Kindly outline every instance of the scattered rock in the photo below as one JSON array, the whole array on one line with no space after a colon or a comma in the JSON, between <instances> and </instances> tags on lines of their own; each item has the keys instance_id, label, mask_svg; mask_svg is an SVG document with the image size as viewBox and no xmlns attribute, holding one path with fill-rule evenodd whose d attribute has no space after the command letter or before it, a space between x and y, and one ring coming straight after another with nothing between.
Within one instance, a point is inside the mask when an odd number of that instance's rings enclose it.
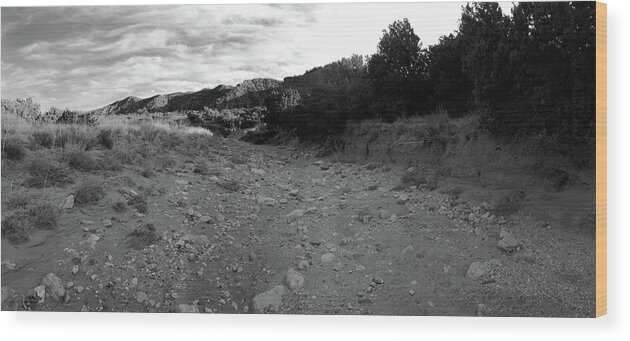
<instances>
[{"instance_id":1,"label":"scattered rock","mask_svg":"<svg viewBox=\"0 0 630 341\"><path fill-rule=\"evenodd\" d=\"M11 270L15 270L17 267L17 265L9 260L3 260L1 263L1 265Z\"/></svg>"},{"instance_id":2,"label":"scattered rock","mask_svg":"<svg viewBox=\"0 0 630 341\"><path fill-rule=\"evenodd\" d=\"M262 175L260 176L267 174L265 173L267 172L262 169L256 168L252 168L251 170L251 174L252 173L256 175Z\"/></svg>"},{"instance_id":3,"label":"scattered rock","mask_svg":"<svg viewBox=\"0 0 630 341\"><path fill-rule=\"evenodd\" d=\"M49 273L41 280L41 285L44 286L49 296L57 300L62 300L65 293L65 289L63 284L60 278L53 273Z\"/></svg>"},{"instance_id":4,"label":"scattered rock","mask_svg":"<svg viewBox=\"0 0 630 341\"><path fill-rule=\"evenodd\" d=\"M299 270L303 270L307 269L310 265L309 261L305 260L303 260L299 262L298 267Z\"/></svg>"},{"instance_id":5,"label":"scattered rock","mask_svg":"<svg viewBox=\"0 0 630 341\"><path fill-rule=\"evenodd\" d=\"M320 258L323 263L328 263L333 261L336 257L334 253L327 253L323 255L322 254L321 258Z\"/></svg>"},{"instance_id":6,"label":"scattered rock","mask_svg":"<svg viewBox=\"0 0 630 341\"><path fill-rule=\"evenodd\" d=\"M176 309L176 312L181 313L199 313L199 309L197 305L189 304L179 304Z\"/></svg>"},{"instance_id":7,"label":"scattered rock","mask_svg":"<svg viewBox=\"0 0 630 341\"><path fill-rule=\"evenodd\" d=\"M96 244L100 238L98 235L94 234L89 234L91 235L87 238L86 243L93 249L94 249Z\"/></svg>"},{"instance_id":8,"label":"scattered rock","mask_svg":"<svg viewBox=\"0 0 630 341\"><path fill-rule=\"evenodd\" d=\"M258 196L257 198L257 202L260 204L264 204L264 205L272 207L277 205L277 200L273 198L265 196Z\"/></svg>"},{"instance_id":9,"label":"scattered rock","mask_svg":"<svg viewBox=\"0 0 630 341\"><path fill-rule=\"evenodd\" d=\"M299 192L297 189L293 189L295 190L291 190L289 194L292 196L298 196Z\"/></svg>"},{"instance_id":10,"label":"scattered rock","mask_svg":"<svg viewBox=\"0 0 630 341\"><path fill-rule=\"evenodd\" d=\"M186 243L196 244L197 245L204 246L209 244L210 242L209 238L205 235L200 235L186 234L180 239Z\"/></svg>"},{"instance_id":11,"label":"scattered rock","mask_svg":"<svg viewBox=\"0 0 630 341\"><path fill-rule=\"evenodd\" d=\"M297 209L290 212L290 213L286 215L287 220L290 222L292 222L299 219L299 218L304 216L305 212L305 211L301 209Z\"/></svg>"},{"instance_id":12,"label":"scattered rock","mask_svg":"<svg viewBox=\"0 0 630 341\"><path fill-rule=\"evenodd\" d=\"M516 238L513 233L510 232L506 230L502 230L500 233L500 239L498 243L498 247L504 251L508 252L509 253L517 251L520 248L521 244Z\"/></svg>"},{"instance_id":13,"label":"scattered rock","mask_svg":"<svg viewBox=\"0 0 630 341\"><path fill-rule=\"evenodd\" d=\"M75 291L80 294L81 293L84 291L84 287L82 286L77 286L76 288L75 286Z\"/></svg>"},{"instance_id":14,"label":"scattered rock","mask_svg":"<svg viewBox=\"0 0 630 341\"><path fill-rule=\"evenodd\" d=\"M257 295L253 298L253 308L256 313L263 313L268 311L273 312L279 312L280 308L282 304L282 299L286 292L284 285L278 285L268 291L261 293Z\"/></svg>"},{"instance_id":15,"label":"scattered rock","mask_svg":"<svg viewBox=\"0 0 630 341\"><path fill-rule=\"evenodd\" d=\"M467 272L466 277L470 279L477 279L486 275L492 268L500 265L502 263L496 259L481 262L479 261L472 262Z\"/></svg>"},{"instance_id":16,"label":"scattered rock","mask_svg":"<svg viewBox=\"0 0 630 341\"><path fill-rule=\"evenodd\" d=\"M206 224L211 222L212 218L212 217L204 215L202 215L199 220L202 223Z\"/></svg>"},{"instance_id":17,"label":"scattered rock","mask_svg":"<svg viewBox=\"0 0 630 341\"><path fill-rule=\"evenodd\" d=\"M71 271L73 275L76 275L79 271L79 266L77 265L73 265Z\"/></svg>"},{"instance_id":18,"label":"scattered rock","mask_svg":"<svg viewBox=\"0 0 630 341\"><path fill-rule=\"evenodd\" d=\"M40 303L44 301L46 290L44 285L41 285L29 290L26 294L26 297L29 301L34 302Z\"/></svg>"},{"instance_id":19,"label":"scattered rock","mask_svg":"<svg viewBox=\"0 0 630 341\"><path fill-rule=\"evenodd\" d=\"M142 291L138 291L136 295L136 298L139 303L142 303L148 300L149 299L147 294L146 293Z\"/></svg>"},{"instance_id":20,"label":"scattered rock","mask_svg":"<svg viewBox=\"0 0 630 341\"><path fill-rule=\"evenodd\" d=\"M302 287L304 283L304 278L300 273L296 271L291 268L289 268L286 275L286 278L285 282L287 286L290 290L296 290Z\"/></svg>"},{"instance_id":21,"label":"scattered rock","mask_svg":"<svg viewBox=\"0 0 630 341\"><path fill-rule=\"evenodd\" d=\"M404 204L408 202L410 198L409 197L407 194L402 194L398 196L397 203L400 205Z\"/></svg>"},{"instance_id":22,"label":"scattered rock","mask_svg":"<svg viewBox=\"0 0 630 341\"><path fill-rule=\"evenodd\" d=\"M104 226L107 228L111 227L113 225L111 220L109 219L104 219L103 222Z\"/></svg>"}]
</instances>

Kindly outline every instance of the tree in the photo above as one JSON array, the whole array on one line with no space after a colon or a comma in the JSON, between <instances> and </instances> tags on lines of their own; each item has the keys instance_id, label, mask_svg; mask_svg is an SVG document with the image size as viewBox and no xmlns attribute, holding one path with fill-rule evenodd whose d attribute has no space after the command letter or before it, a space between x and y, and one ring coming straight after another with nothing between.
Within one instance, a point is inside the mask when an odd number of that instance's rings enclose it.
<instances>
[{"instance_id":1,"label":"tree","mask_svg":"<svg viewBox=\"0 0 630 341\"><path fill-rule=\"evenodd\" d=\"M426 57L419 38L415 33L407 18L396 21L389 25L389 29L383 31L383 35L377 47L377 53L371 56L368 66L368 73L374 89L382 101L389 102L401 102L400 114L404 114L418 110L426 100Z\"/></svg>"}]
</instances>

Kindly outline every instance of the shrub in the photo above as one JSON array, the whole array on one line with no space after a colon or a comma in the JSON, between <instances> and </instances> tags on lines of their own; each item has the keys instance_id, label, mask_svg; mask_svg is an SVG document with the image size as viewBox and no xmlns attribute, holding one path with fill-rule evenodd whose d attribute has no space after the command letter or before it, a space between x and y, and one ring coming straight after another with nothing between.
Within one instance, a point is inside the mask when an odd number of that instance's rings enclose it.
<instances>
[{"instance_id":1,"label":"shrub","mask_svg":"<svg viewBox=\"0 0 630 341\"><path fill-rule=\"evenodd\" d=\"M111 150L114 146L114 142L112 130L108 129L100 129L97 138L98 143L104 147Z\"/></svg>"},{"instance_id":2,"label":"shrub","mask_svg":"<svg viewBox=\"0 0 630 341\"><path fill-rule=\"evenodd\" d=\"M127 237L125 241L128 247L138 250L144 249L146 247L159 241L161 238L153 224L147 223L148 224L139 227L133 230Z\"/></svg>"},{"instance_id":3,"label":"shrub","mask_svg":"<svg viewBox=\"0 0 630 341\"><path fill-rule=\"evenodd\" d=\"M70 167L85 172L94 170L98 168L99 164L88 152L80 150L72 150L66 152L64 156Z\"/></svg>"},{"instance_id":4,"label":"shrub","mask_svg":"<svg viewBox=\"0 0 630 341\"><path fill-rule=\"evenodd\" d=\"M144 164L140 173L143 177L148 178L154 176L153 169L152 165L148 162Z\"/></svg>"},{"instance_id":5,"label":"shrub","mask_svg":"<svg viewBox=\"0 0 630 341\"><path fill-rule=\"evenodd\" d=\"M19 160L23 159L26 153L23 141L19 138L15 136L10 136L3 139L2 144L2 152L5 157L12 160Z\"/></svg>"},{"instance_id":6,"label":"shrub","mask_svg":"<svg viewBox=\"0 0 630 341\"><path fill-rule=\"evenodd\" d=\"M406 171L401 178L400 183L393 190L400 190L415 186L419 187L423 185L427 184L428 180L426 177L417 170L414 169L413 171Z\"/></svg>"},{"instance_id":7,"label":"shrub","mask_svg":"<svg viewBox=\"0 0 630 341\"><path fill-rule=\"evenodd\" d=\"M27 206L29 201L30 201L31 197L23 194L18 194L11 196L6 202L6 207L9 209L22 209Z\"/></svg>"},{"instance_id":8,"label":"shrub","mask_svg":"<svg viewBox=\"0 0 630 341\"><path fill-rule=\"evenodd\" d=\"M108 151L108 152L102 155L98 162L99 164L99 168L104 170L115 171L121 171L123 168L123 166L119 159L117 158L115 153L112 153L112 151Z\"/></svg>"},{"instance_id":9,"label":"shrub","mask_svg":"<svg viewBox=\"0 0 630 341\"><path fill-rule=\"evenodd\" d=\"M131 197L127 202L128 205L133 207L140 213L147 213L148 209L147 203L142 195L138 195Z\"/></svg>"},{"instance_id":10,"label":"shrub","mask_svg":"<svg viewBox=\"0 0 630 341\"><path fill-rule=\"evenodd\" d=\"M97 184L83 182L77 189L74 194L75 196L75 200L77 204L82 206L95 203L102 199L104 196L104 192L101 186Z\"/></svg>"},{"instance_id":11,"label":"shrub","mask_svg":"<svg viewBox=\"0 0 630 341\"><path fill-rule=\"evenodd\" d=\"M25 215L21 214L14 214L7 217L2 220L1 229L1 234L12 242L17 243L28 241L30 238L28 234L28 230L29 224L28 219Z\"/></svg>"},{"instance_id":12,"label":"shrub","mask_svg":"<svg viewBox=\"0 0 630 341\"><path fill-rule=\"evenodd\" d=\"M67 148L72 147L73 149L84 150L88 150L92 147L93 139L89 132L85 129L81 129L76 126L63 126L57 130L55 138L54 145L61 148Z\"/></svg>"},{"instance_id":13,"label":"shrub","mask_svg":"<svg viewBox=\"0 0 630 341\"><path fill-rule=\"evenodd\" d=\"M53 206L49 204L43 204L31 208L28 212L29 219L32 226L39 229L46 229L48 230L56 228L59 214L59 210Z\"/></svg>"},{"instance_id":14,"label":"shrub","mask_svg":"<svg viewBox=\"0 0 630 341\"><path fill-rule=\"evenodd\" d=\"M49 148L53 146L54 142L54 138L53 134L49 131L43 130L33 131L32 139L33 143L37 146L40 146L45 148Z\"/></svg>"},{"instance_id":15,"label":"shrub","mask_svg":"<svg viewBox=\"0 0 630 341\"><path fill-rule=\"evenodd\" d=\"M42 188L52 186L58 186L74 182L68 175L65 169L55 164L45 157L40 157L32 160L27 167L27 171L32 177L26 180L25 184L27 187Z\"/></svg>"}]
</instances>

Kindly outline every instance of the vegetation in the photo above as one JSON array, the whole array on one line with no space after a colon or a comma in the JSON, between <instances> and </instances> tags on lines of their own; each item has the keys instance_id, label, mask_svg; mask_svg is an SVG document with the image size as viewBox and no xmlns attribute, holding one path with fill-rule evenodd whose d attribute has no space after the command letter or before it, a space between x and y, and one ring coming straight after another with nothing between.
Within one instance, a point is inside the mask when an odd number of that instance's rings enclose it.
<instances>
[{"instance_id":1,"label":"vegetation","mask_svg":"<svg viewBox=\"0 0 630 341\"><path fill-rule=\"evenodd\" d=\"M75 191L75 201L78 205L82 206L92 204L97 202L104 197L104 193L103 189L100 185L89 182L83 182Z\"/></svg>"}]
</instances>

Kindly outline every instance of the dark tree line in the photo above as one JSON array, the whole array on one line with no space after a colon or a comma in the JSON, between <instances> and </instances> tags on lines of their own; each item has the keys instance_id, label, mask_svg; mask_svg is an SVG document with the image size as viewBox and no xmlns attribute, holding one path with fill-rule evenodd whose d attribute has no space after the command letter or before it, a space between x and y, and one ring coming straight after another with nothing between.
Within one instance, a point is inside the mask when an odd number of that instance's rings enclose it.
<instances>
[{"instance_id":1,"label":"dark tree line","mask_svg":"<svg viewBox=\"0 0 630 341\"><path fill-rule=\"evenodd\" d=\"M424 115L441 106L454 118L472 112L481 112L484 126L498 136L541 134L569 143L591 143L594 135L595 79L595 7L593 2L564 2L518 3L511 9L511 15L504 15L498 3L470 3L464 6L458 30L442 37L437 44L425 48L407 19L394 22L384 31L375 54L364 59L357 56L314 69L301 76L286 78L283 87L299 92L297 105L270 110L268 118L278 126L296 130L300 137L315 139L340 132L348 119L379 118L388 121L412 115Z\"/></svg>"}]
</instances>

